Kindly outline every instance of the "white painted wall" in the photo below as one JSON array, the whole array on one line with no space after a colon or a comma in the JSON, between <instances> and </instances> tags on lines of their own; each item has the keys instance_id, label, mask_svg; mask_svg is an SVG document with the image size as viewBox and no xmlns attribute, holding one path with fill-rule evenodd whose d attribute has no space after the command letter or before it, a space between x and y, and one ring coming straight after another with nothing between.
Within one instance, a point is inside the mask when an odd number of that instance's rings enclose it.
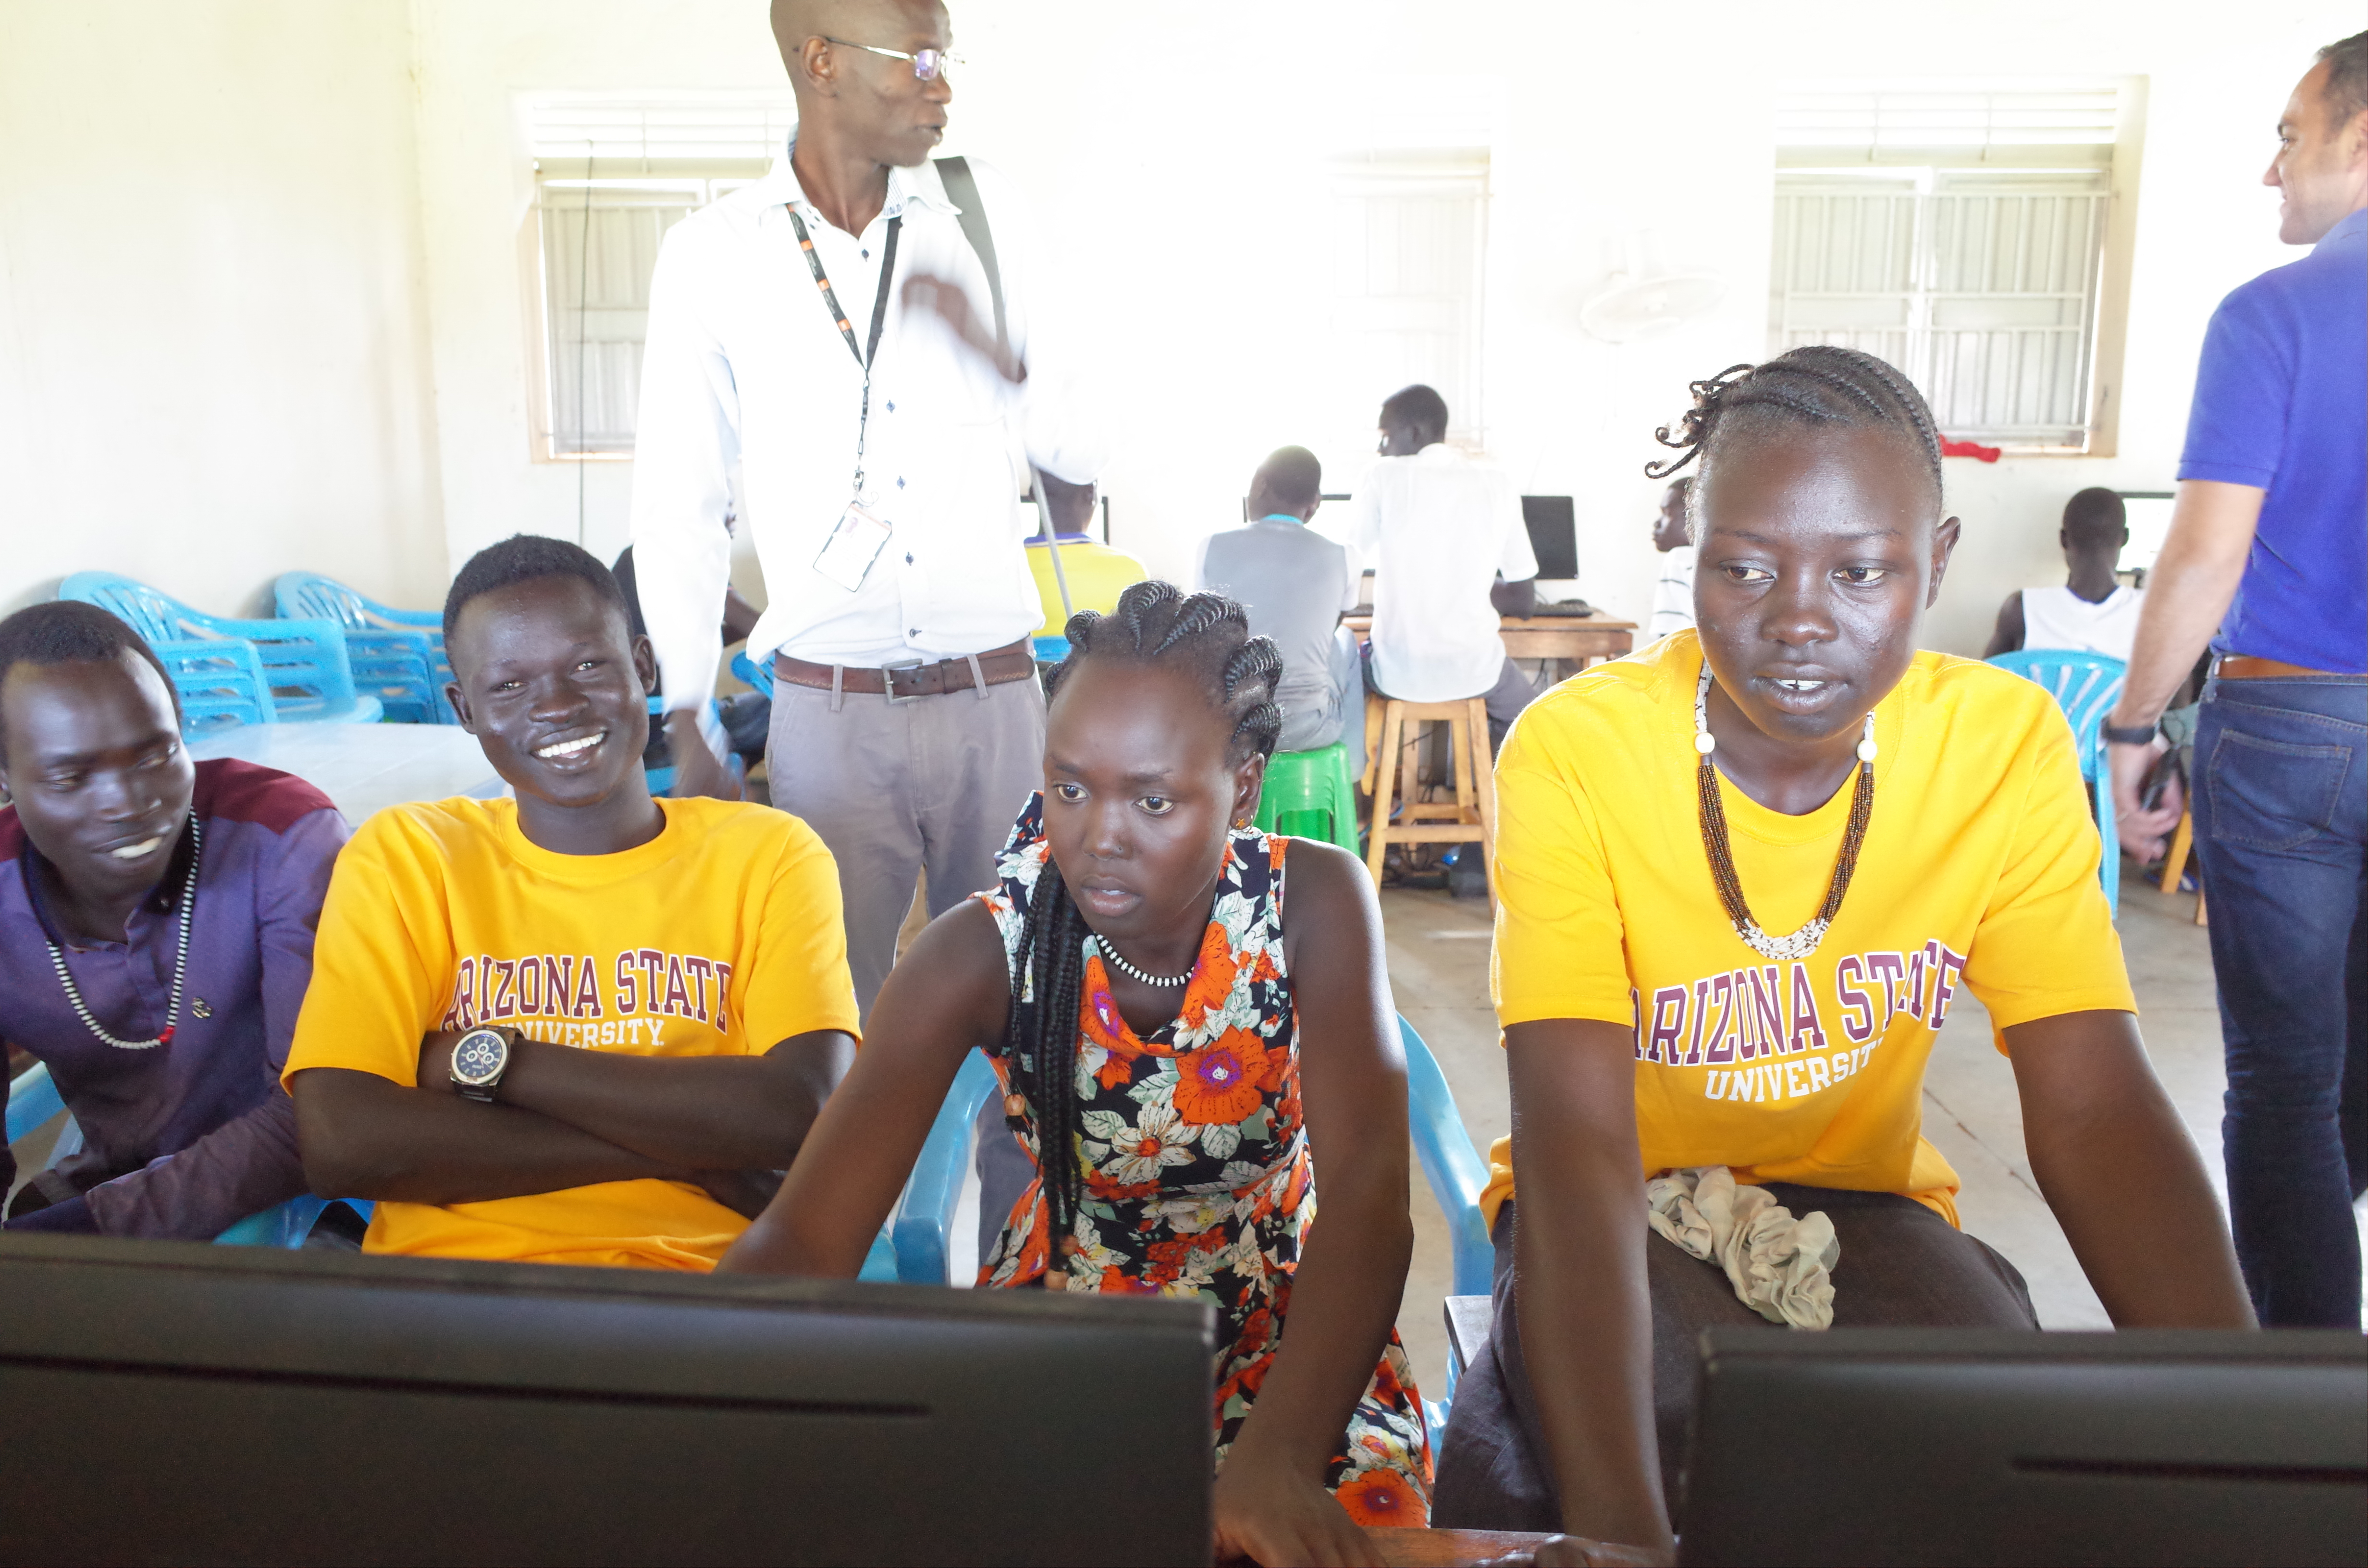
<instances>
[{"instance_id":1,"label":"white painted wall","mask_svg":"<svg viewBox=\"0 0 2368 1568\"><path fill-rule=\"evenodd\" d=\"M426 603L441 593L444 565L424 324L407 12L403 4L305 0L0 0L0 610L51 597L61 576L85 568L133 574L211 613L268 613L268 582L282 570L310 566L397 600Z\"/></svg>"},{"instance_id":2,"label":"white painted wall","mask_svg":"<svg viewBox=\"0 0 2368 1568\"><path fill-rule=\"evenodd\" d=\"M1652 429L1683 406L1685 381L1763 354L1773 91L1786 75L2146 74L2151 83L2119 456L1948 465L1967 540L1927 641L1976 652L2002 595L2055 572L2055 514L2079 487L2168 488L2204 320L2228 287L2294 255L2274 244L2274 196L2257 185L2272 120L2313 49L2358 25L2336 0L2287 0L2231 18L2207 0L1974 0L1917 7L1834 0L1777 7L1708 0L1678 13L1498 0L1442 14L1405 0L1274 4L958 4L953 150L988 157L1016 176L1065 244L1075 308L1107 357L1111 402L1130 437L1109 476L1118 541L1166 574L1187 573L1197 539L1233 521L1247 474L1263 452L1340 417L1304 402L1310 324L1322 312L1301 253L1315 164L1371 118L1376 81L1416 92L1437 74L1496 81L1486 386L1488 447L1527 490L1577 494L1587 597L1634 616L1649 598ZM227 0L165 7L0 0L0 128L10 152L0 170L0 521L63 517L84 526L22 562L12 536L0 591L20 599L64 569L138 558L158 581L234 598L331 536L360 585L424 604L465 553L518 528L578 538L604 555L622 544L631 465L536 462L529 443L530 171L517 105L535 90L762 86L780 81L759 0L343 0L336 7ZM1615 348L1579 332L1577 306L1615 267L1619 233L1656 228L1670 261L1721 269L1733 286L1714 315L1667 338ZM208 561L156 558L166 518L251 518ZM104 130L125 92L154 109L153 131ZM188 238L237 225L242 240L218 256ZM118 413L129 381L150 413L134 427ZM142 209L112 198L145 175ZM225 385L218 343L242 345Z\"/></svg>"}]
</instances>

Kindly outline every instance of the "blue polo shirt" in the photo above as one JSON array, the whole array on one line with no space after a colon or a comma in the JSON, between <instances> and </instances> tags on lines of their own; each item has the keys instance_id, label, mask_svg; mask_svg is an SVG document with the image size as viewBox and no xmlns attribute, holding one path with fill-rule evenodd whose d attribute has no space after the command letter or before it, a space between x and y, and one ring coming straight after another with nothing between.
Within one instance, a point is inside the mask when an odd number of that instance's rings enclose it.
<instances>
[{"instance_id":1,"label":"blue polo shirt","mask_svg":"<svg viewBox=\"0 0 2368 1568\"><path fill-rule=\"evenodd\" d=\"M2304 259L2266 273L2229 293L2213 316L2204 343L2179 479L2235 483L2268 492L2238 590L2213 648L2340 674L2368 673L2368 210L2345 217Z\"/></svg>"}]
</instances>

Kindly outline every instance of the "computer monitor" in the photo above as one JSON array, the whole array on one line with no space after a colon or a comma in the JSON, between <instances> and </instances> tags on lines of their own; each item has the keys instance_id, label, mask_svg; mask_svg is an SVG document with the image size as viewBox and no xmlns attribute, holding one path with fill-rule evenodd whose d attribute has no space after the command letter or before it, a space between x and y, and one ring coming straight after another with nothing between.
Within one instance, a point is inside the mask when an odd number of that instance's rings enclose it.
<instances>
[{"instance_id":1,"label":"computer monitor","mask_svg":"<svg viewBox=\"0 0 2368 1568\"><path fill-rule=\"evenodd\" d=\"M0 1562L410 1563L1208 1562L1212 1312L1200 1302L1074 1294L767 1279L14 1235L0 1246Z\"/></svg>"},{"instance_id":2,"label":"computer monitor","mask_svg":"<svg viewBox=\"0 0 2368 1568\"><path fill-rule=\"evenodd\" d=\"M2118 492L2124 506L2129 540L2121 552L2118 562L2119 570L2144 573L2151 570L2166 539L2175 495L2169 492Z\"/></svg>"},{"instance_id":3,"label":"computer monitor","mask_svg":"<svg viewBox=\"0 0 2368 1568\"><path fill-rule=\"evenodd\" d=\"M2346 1331L2059 1333L1849 1329L1813 1334L1713 1327L1705 1332L1679 1523L1679 1562L1689 1564L2360 1563L2368 1540L2368 1341Z\"/></svg>"},{"instance_id":4,"label":"computer monitor","mask_svg":"<svg viewBox=\"0 0 2368 1568\"><path fill-rule=\"evenodd\" d=\"M1541 581L1571 581L1578 576L1576 545L1574 498L1567 495L1523 495L1520 502Z\"/></svg>"}]
</instances>

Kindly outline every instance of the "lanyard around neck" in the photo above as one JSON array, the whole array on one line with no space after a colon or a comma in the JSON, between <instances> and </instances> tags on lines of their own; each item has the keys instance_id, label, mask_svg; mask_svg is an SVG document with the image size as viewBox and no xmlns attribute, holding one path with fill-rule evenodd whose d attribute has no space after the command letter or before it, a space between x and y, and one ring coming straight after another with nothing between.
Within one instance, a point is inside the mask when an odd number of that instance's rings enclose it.
<instances>
[{"instance_id":1,"label":"lanyard around neck","mask_svg":"<svg viewBox=\"0 0 2368 1568\"><path fill-rule=\"evenodd\" d=\"M901 229L901 215L888 220L882 263L867 343L860 346L823 267L812 237L793 205L787 209L803 252L826 308L864 374L854 482L856 497L862 498L864 477L863 468L871 376L881 341Z\"/></svg>"}]
</instances>

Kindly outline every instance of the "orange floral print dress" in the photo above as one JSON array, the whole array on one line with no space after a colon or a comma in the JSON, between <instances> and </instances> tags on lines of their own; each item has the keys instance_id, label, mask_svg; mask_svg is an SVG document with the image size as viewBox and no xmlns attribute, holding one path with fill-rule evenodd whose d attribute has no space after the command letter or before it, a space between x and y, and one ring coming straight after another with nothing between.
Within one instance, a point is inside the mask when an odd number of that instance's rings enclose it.
<instances>
[{"instance_id":1,"label":"orange floral print dress","mask_svg":"<svg viewBox=\"0 0 2368 1568\"><path fill-rule=\"evenodd\" d=\"M1221 1467L1278 1348L1298 1258L1316 1213L1316 1188L1301 1106L1293 1003L1283 955L1285 838L1242 829L1232 834L1209 926L1177 1020L1140 1039L1119 1014L1095 938L1087 936L1079 1027L1080 1166L1087 1185L1075 1219L1076 1249L1056 1256L1040 1184L1031 1183L1017 1202L979 1279L982 1286L1016 1287L1042 1282L1050 1258L1066 1265L1068 1289L1201 1297L1220 1313L1213 1408L1215 1459ZM1410 1526L1427 1523L1431 1459L1421 1405L1403 1347L1394 1332L1327 1471L1327 1484L1359 1523ZM1020 944L1030 901L1047 862L1040 795L1021 815L998 861L999 887L978 896L996 915L1009 957ZM1032 1105L1010 1125L1032 1160L1038 1155L1037 1120ZM994 1062L1008 1104L1016 1076L997 1047Z\"/></svg>"}]
</instances>

